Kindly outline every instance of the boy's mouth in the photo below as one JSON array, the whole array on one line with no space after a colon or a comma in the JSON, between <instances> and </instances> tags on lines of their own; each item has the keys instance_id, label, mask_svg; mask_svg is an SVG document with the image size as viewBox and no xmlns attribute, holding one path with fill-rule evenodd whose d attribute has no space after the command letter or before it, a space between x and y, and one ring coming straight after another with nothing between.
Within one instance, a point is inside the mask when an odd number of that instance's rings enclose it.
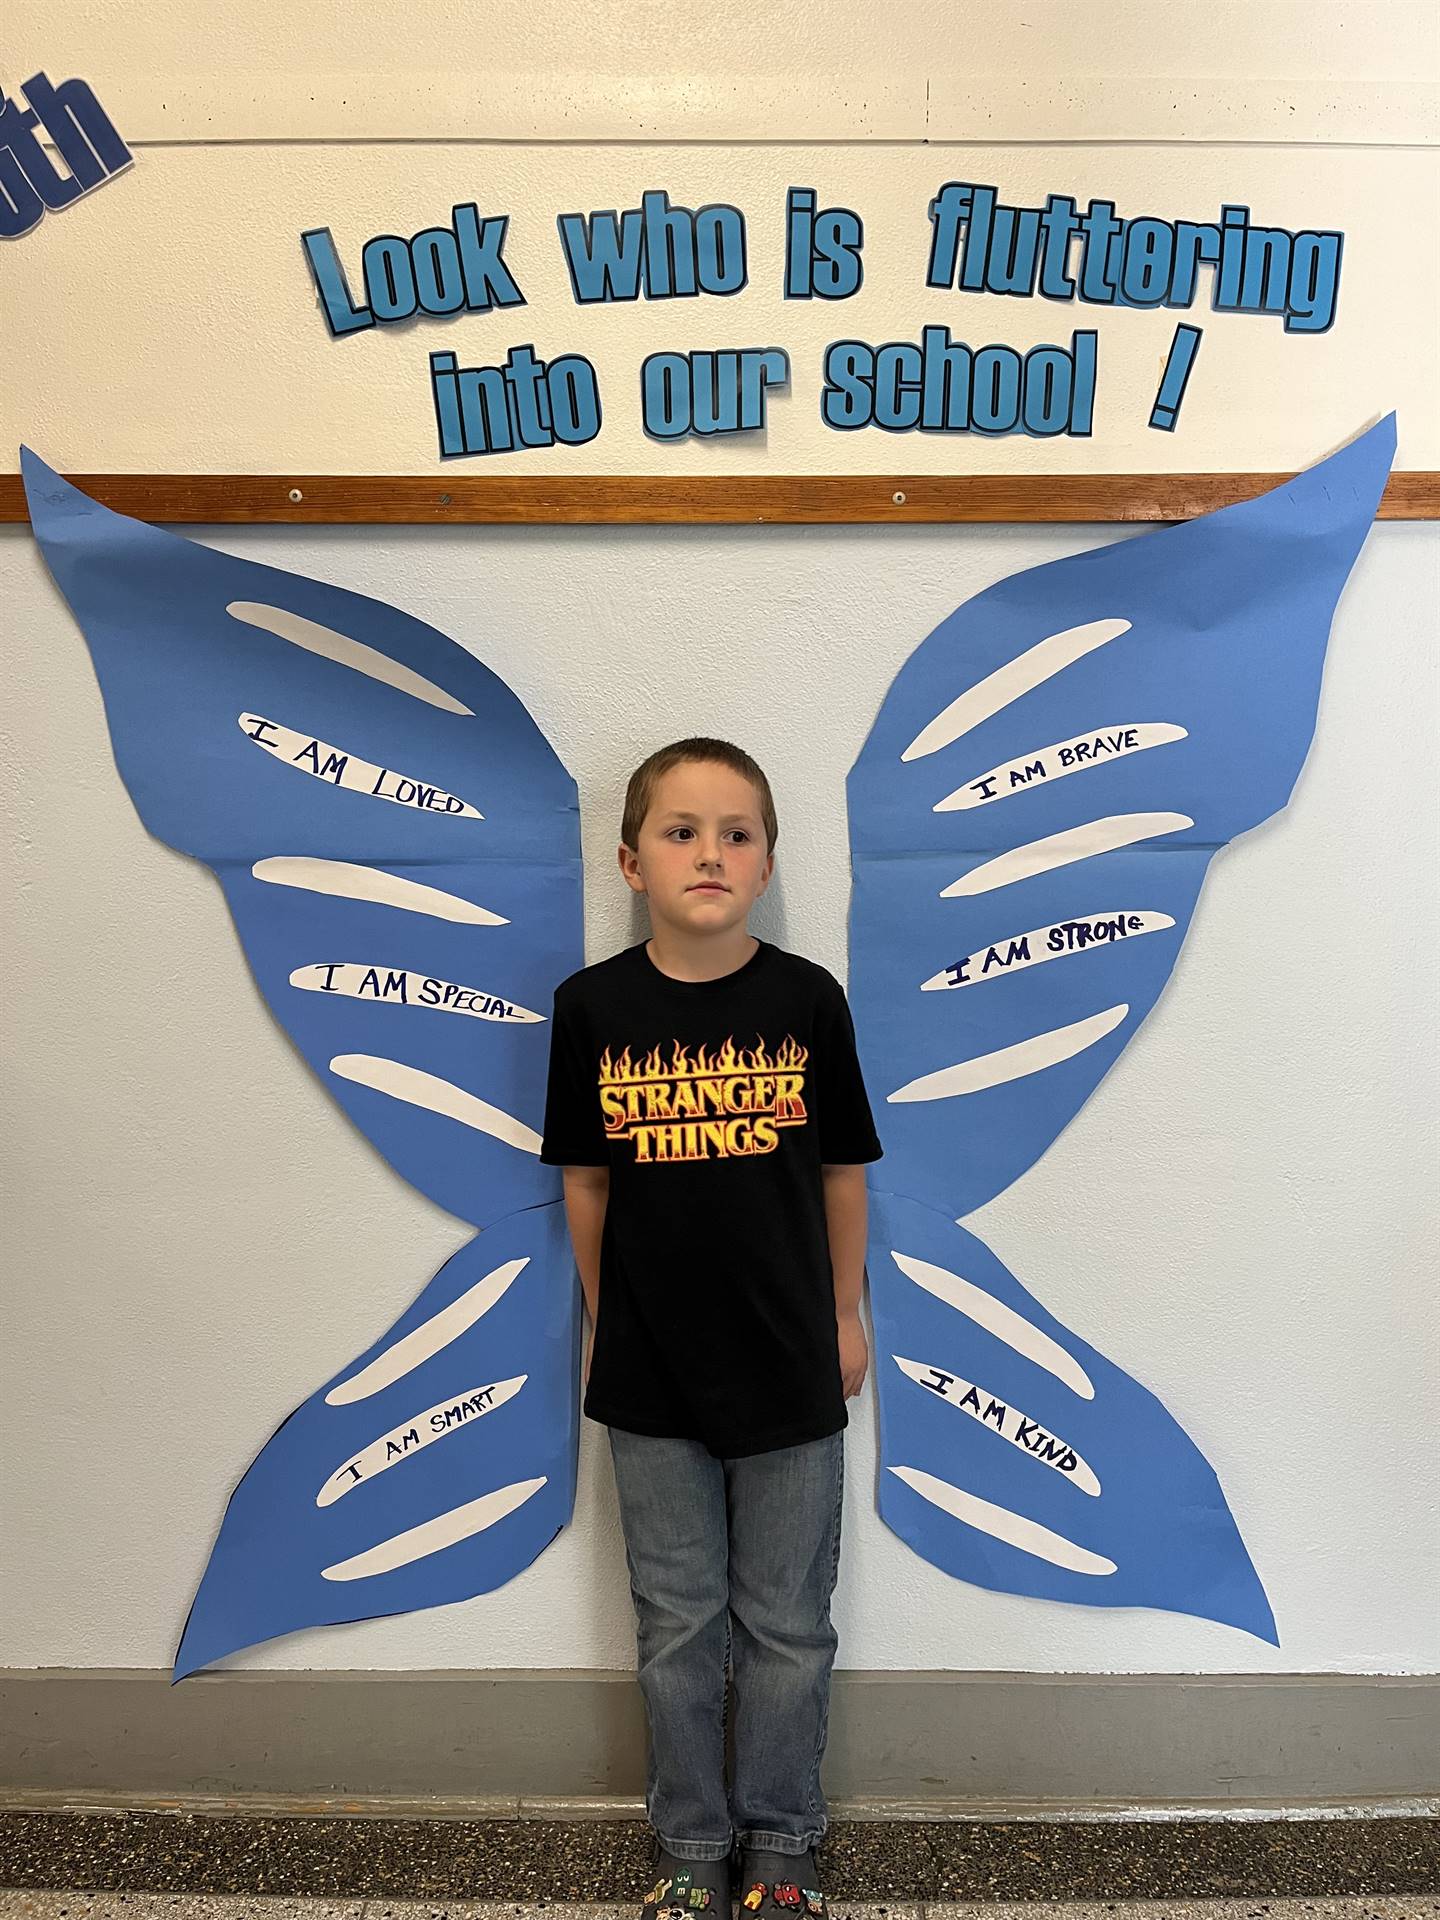
<instances>
[{"instance_id":1,"label":"boy's mouth","mask_svg":"<svg viewBox=\"0 0 1440 1920\"><path fill-rule=\"evenodd\" d=\"M724 892L729 891L728 887L724 886L719 883L694 883L687 891L707 891Z\"/></svg>"}]
</instances>

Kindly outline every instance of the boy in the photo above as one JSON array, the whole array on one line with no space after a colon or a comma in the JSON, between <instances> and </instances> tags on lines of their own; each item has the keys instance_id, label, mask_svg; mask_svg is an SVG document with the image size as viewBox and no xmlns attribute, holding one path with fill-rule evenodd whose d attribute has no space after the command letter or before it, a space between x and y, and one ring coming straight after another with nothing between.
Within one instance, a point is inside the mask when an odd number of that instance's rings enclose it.
<instances>
[{"instance_id":1,"label":"boy","mask_svg":"<svg viewBox=\"0 0 1440 1920\"><path fill-rule=\"evenodd\" d=\"M730 1920L732 1843L742 1844L741 1918L796 1920L826 1912L812 1851L829 1824L820 1782L836 1636L829 1617L840 1547L845 1401L861 1389L869 1358L860 1312L866 1233L865 1163L881 1157L843 990L825 968L750 935L746 918L773 875L776 817L768 781L751 757L724 741L691 737L652 754L629 780L618 855L625 882L649 903L652 937L564 980L555 994L542 1160L563 1166L567 1216L590 1323L583 1412L608 1428L637 1623L638 1672L651 1735L646 1806L658 1850L641 1920L700 1912ZM726 1671L732 1657L736 1712L734 1789L725 1786Z\"/></svg>"}]
</instances>

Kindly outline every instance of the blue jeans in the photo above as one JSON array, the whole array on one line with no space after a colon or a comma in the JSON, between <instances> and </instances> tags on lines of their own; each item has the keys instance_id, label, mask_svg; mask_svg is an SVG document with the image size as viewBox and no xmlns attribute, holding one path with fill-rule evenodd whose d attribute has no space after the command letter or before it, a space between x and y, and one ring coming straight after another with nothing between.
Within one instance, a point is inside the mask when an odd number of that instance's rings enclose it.
<instances>
[{"instance_id":1,"label":"blue jeans","mask_svg":"<svg viewBox=\"0 0 1440 1920\"><path fill-rule=\"evenodd\" d=\"M737 1835L742 1846L797 1855L817 1844L829 1822L819 1774L827 1735L831 1671L837 1640L829 1615L839 1558L844 1469L843 1430L816 1441L740 1458L715 1458L696 1440L642 1435L608 1427L637 1624L638 1671L650 1732L646 1803L651 1826L664 1849L680 1859L713 1860L729 1857ZM726 1792L727 1664L733 1667L735 1776L729 1800Z\"/></svg>"}]
</instances>

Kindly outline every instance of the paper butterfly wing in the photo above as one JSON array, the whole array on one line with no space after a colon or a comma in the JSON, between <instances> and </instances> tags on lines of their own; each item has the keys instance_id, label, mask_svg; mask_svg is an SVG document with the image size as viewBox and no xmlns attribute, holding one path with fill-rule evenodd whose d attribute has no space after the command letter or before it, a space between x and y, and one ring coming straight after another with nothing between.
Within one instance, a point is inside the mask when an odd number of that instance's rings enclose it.
<instances>
[{"instance_id":1,"label":"paper butterfly wing","mask_svg":"<svg viewBox=\"0 0 1440 1920\"><path fill-rule=\"evenodd\" d=\"M1393 416L1331 458L1261 498L1005 579L966 602L920 645L897 674L847 782L854 877L849 988L869 1087L882 1105L887 1185L964 1216L1005 1189L1044 1153L1133 1035L1169 977L1213 851L1285 805L1310 746L1332 610L1374 515L1395 446Z\"/></svg>"},{"instance_id":2,"label":"paper butterfly wing","mask_svg":"<svg viewBox=\"0 0 1440 1920\"><path fill-rule=\"evenodd\" d=\"M394 1167L437 1204L476 1224L559 1196L558 1175L537 1161L550 997L556 982L582 963L582 900L576 786L519 700L496 675L442 634L385 603L291 573L228 556L104 509L25 452L22 458L35 535L86 636L101 684L117 765L145 825L166 843L206 861L219 875L252 967L272 1009L333 1096Z\"/></svg>"},{"instance_id":3,"label":"paper butterfly wing","mask_svg":"<svg viewBox=\"0 0 1440 1920\"><path fill-rule=\"evenodd\" d=\"M559 1199L559 1172L538 1162L553 988L583 963L578 816L574 783L519 700L494 674L444 635L381 601L216 552L101 508L25 450L22 460L35 535L85 634L100 679L117 766L151 832L214 868L266 1001L331 1093L387 1160L429 1198L487 1231L446 1265L384 1341L404 1341L411 1321L431 1329L394 1376L343 1406L322 1390L282 1424L235 1491L187 1626L176 1676L278 1632L463 1598L499 1585L524 1568L570 1517L577 1445L577 1287ZM521 1260L501 1295L483 1283Z\"/></svg>"},{"instance_id":4,"label":"paper butterfly wing","mask_svg":"<svg viewBox=\"0 0 1440 1920\"><path fill-rule=\"evenodd\" d=\"M926 1558L982 1584L1116 1605L1126 1593L1274 1635L1270 1612L1210 1468L1156 1401L1106 1362L1089 1369L1095 1405L1077 1410L1046 1370L989 1353L975 1329L997 1318L976 1275L983 1268L1020 1318L1044 1312L973 1236L938 1232L956 1284L932 1293L905 1271L899 1210L918 1201L952 1223L996 1196L1030 1168L1077 1112L1143 1021L1170 975L1214 851L1286 804L1311 740L1331 614L1382 494L1395 442L1393 416L1321 465L1252 502L1003 580L959 608L919 647L896 677L847 783L853 863L849 991L864 1070L887 1154L875 1170L869 1267L884 1455L880 1511ZM1076 1433L1089 1438L1087 1469L1111 1495L1080 1492ZM1044 1513L1063 1521L1053 1541L1013 1542ZM1166 1488L1191 1488L1179 1542ZM1148 1473L1134 1473L1133 1447L1148 1449ZM1080 1580L1065 1555L1092 1556Z\"/></svg>"},{"instance_id":5,"label":"paper butterfly wing","mask_svg":"<svg viewBox=\"0 0 1440 1920\"><path fill-rule=\"evenodd\" d=\"M461 1601L494 1589L524 1570L568 1523L574 1505L579 1343L572 1261L561 1204L514 1213L483 1232L451 1258L391 1330L296 1410L268 1442L236 1488L184 1630L175 1666L176 1680L236 1650L302 1627L357 1620Z\"/></svg>"},{"instance_id":6,"label":"paper butterfly wing","mask_svg":"<svg viewBox=\"0 0 1440 1920\"><path fill-rule=\"evenodd\" d=\"M1049 1314L981 1240L937 1211L886 1191L873 1194L870 1275L882 1460L877 1499L882 1519L915 1550L951 1575L994 1590L1093 1606L1143 1606L1211 1618L1278 1644L1272 1611L1211 1465L1155 1396Z\"/></svg>"}]
</instances>

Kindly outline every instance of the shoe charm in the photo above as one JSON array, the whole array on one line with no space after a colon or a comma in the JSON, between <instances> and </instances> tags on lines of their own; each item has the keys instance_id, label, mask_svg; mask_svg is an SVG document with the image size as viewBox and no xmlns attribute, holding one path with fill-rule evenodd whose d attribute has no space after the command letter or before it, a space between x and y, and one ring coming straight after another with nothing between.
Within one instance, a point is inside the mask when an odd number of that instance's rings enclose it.
<instances>
[{"instance_id":1,"label":"shoe charm","mask_svg":"<svg viewBox=\"0 0 1440 1920\"><path fill-rule=\"evenodd\" d=\"M643 1904L657 1906L664 1900L670 1889L672 1882L669 1878L661 1878L656 1883L643 1897Z\"/></svg>"},{"instance_id":2,"label":"shoe charm","mask_svg":"<svg viewBox=\"0 0 1440 1920\"><path fill-rule=\"evenodd\" d=\"M817 1916L817 1920L824 1920L826 1909L823 1893L817 1890L801 1888L801 1892L808 1915Z\"/></svg>"},{"instance_id":3,"label":"shoe charm","mask_svg":"<svg viewBox=\"0 0 1440 1920\"><path fill-rule=\"evenodd\" d=\"M794 1883L776 1883L771 1894L776 1904L782 1907L798 1910L801 1906L801 1897L799 1887Z\"/></svg>"},{"instance_id":4,"label":"shoe charm","mask_svg":"<svg viewBox=\"0 0 1440 1920\"><path fill-rule=\"evenodd\" d=\"M712 1898L712 1890L707 1886L692 1886L689 1891L689 1910L694 1911L703 1911L709 1908Z\"/></svg>"},{"instance_id":5,"label":"shoe charm","mask_svg":"<svg viewBox=\"0 0 1440 1920\"><path fill-rule=\"evenodd\" d=\"M752 1913L758 1910L765 1900L766 1894L766 1884L762 1882L755 1882L747 1891L742 1898L741 1905Z\"/></svg>"}]
</instances>

